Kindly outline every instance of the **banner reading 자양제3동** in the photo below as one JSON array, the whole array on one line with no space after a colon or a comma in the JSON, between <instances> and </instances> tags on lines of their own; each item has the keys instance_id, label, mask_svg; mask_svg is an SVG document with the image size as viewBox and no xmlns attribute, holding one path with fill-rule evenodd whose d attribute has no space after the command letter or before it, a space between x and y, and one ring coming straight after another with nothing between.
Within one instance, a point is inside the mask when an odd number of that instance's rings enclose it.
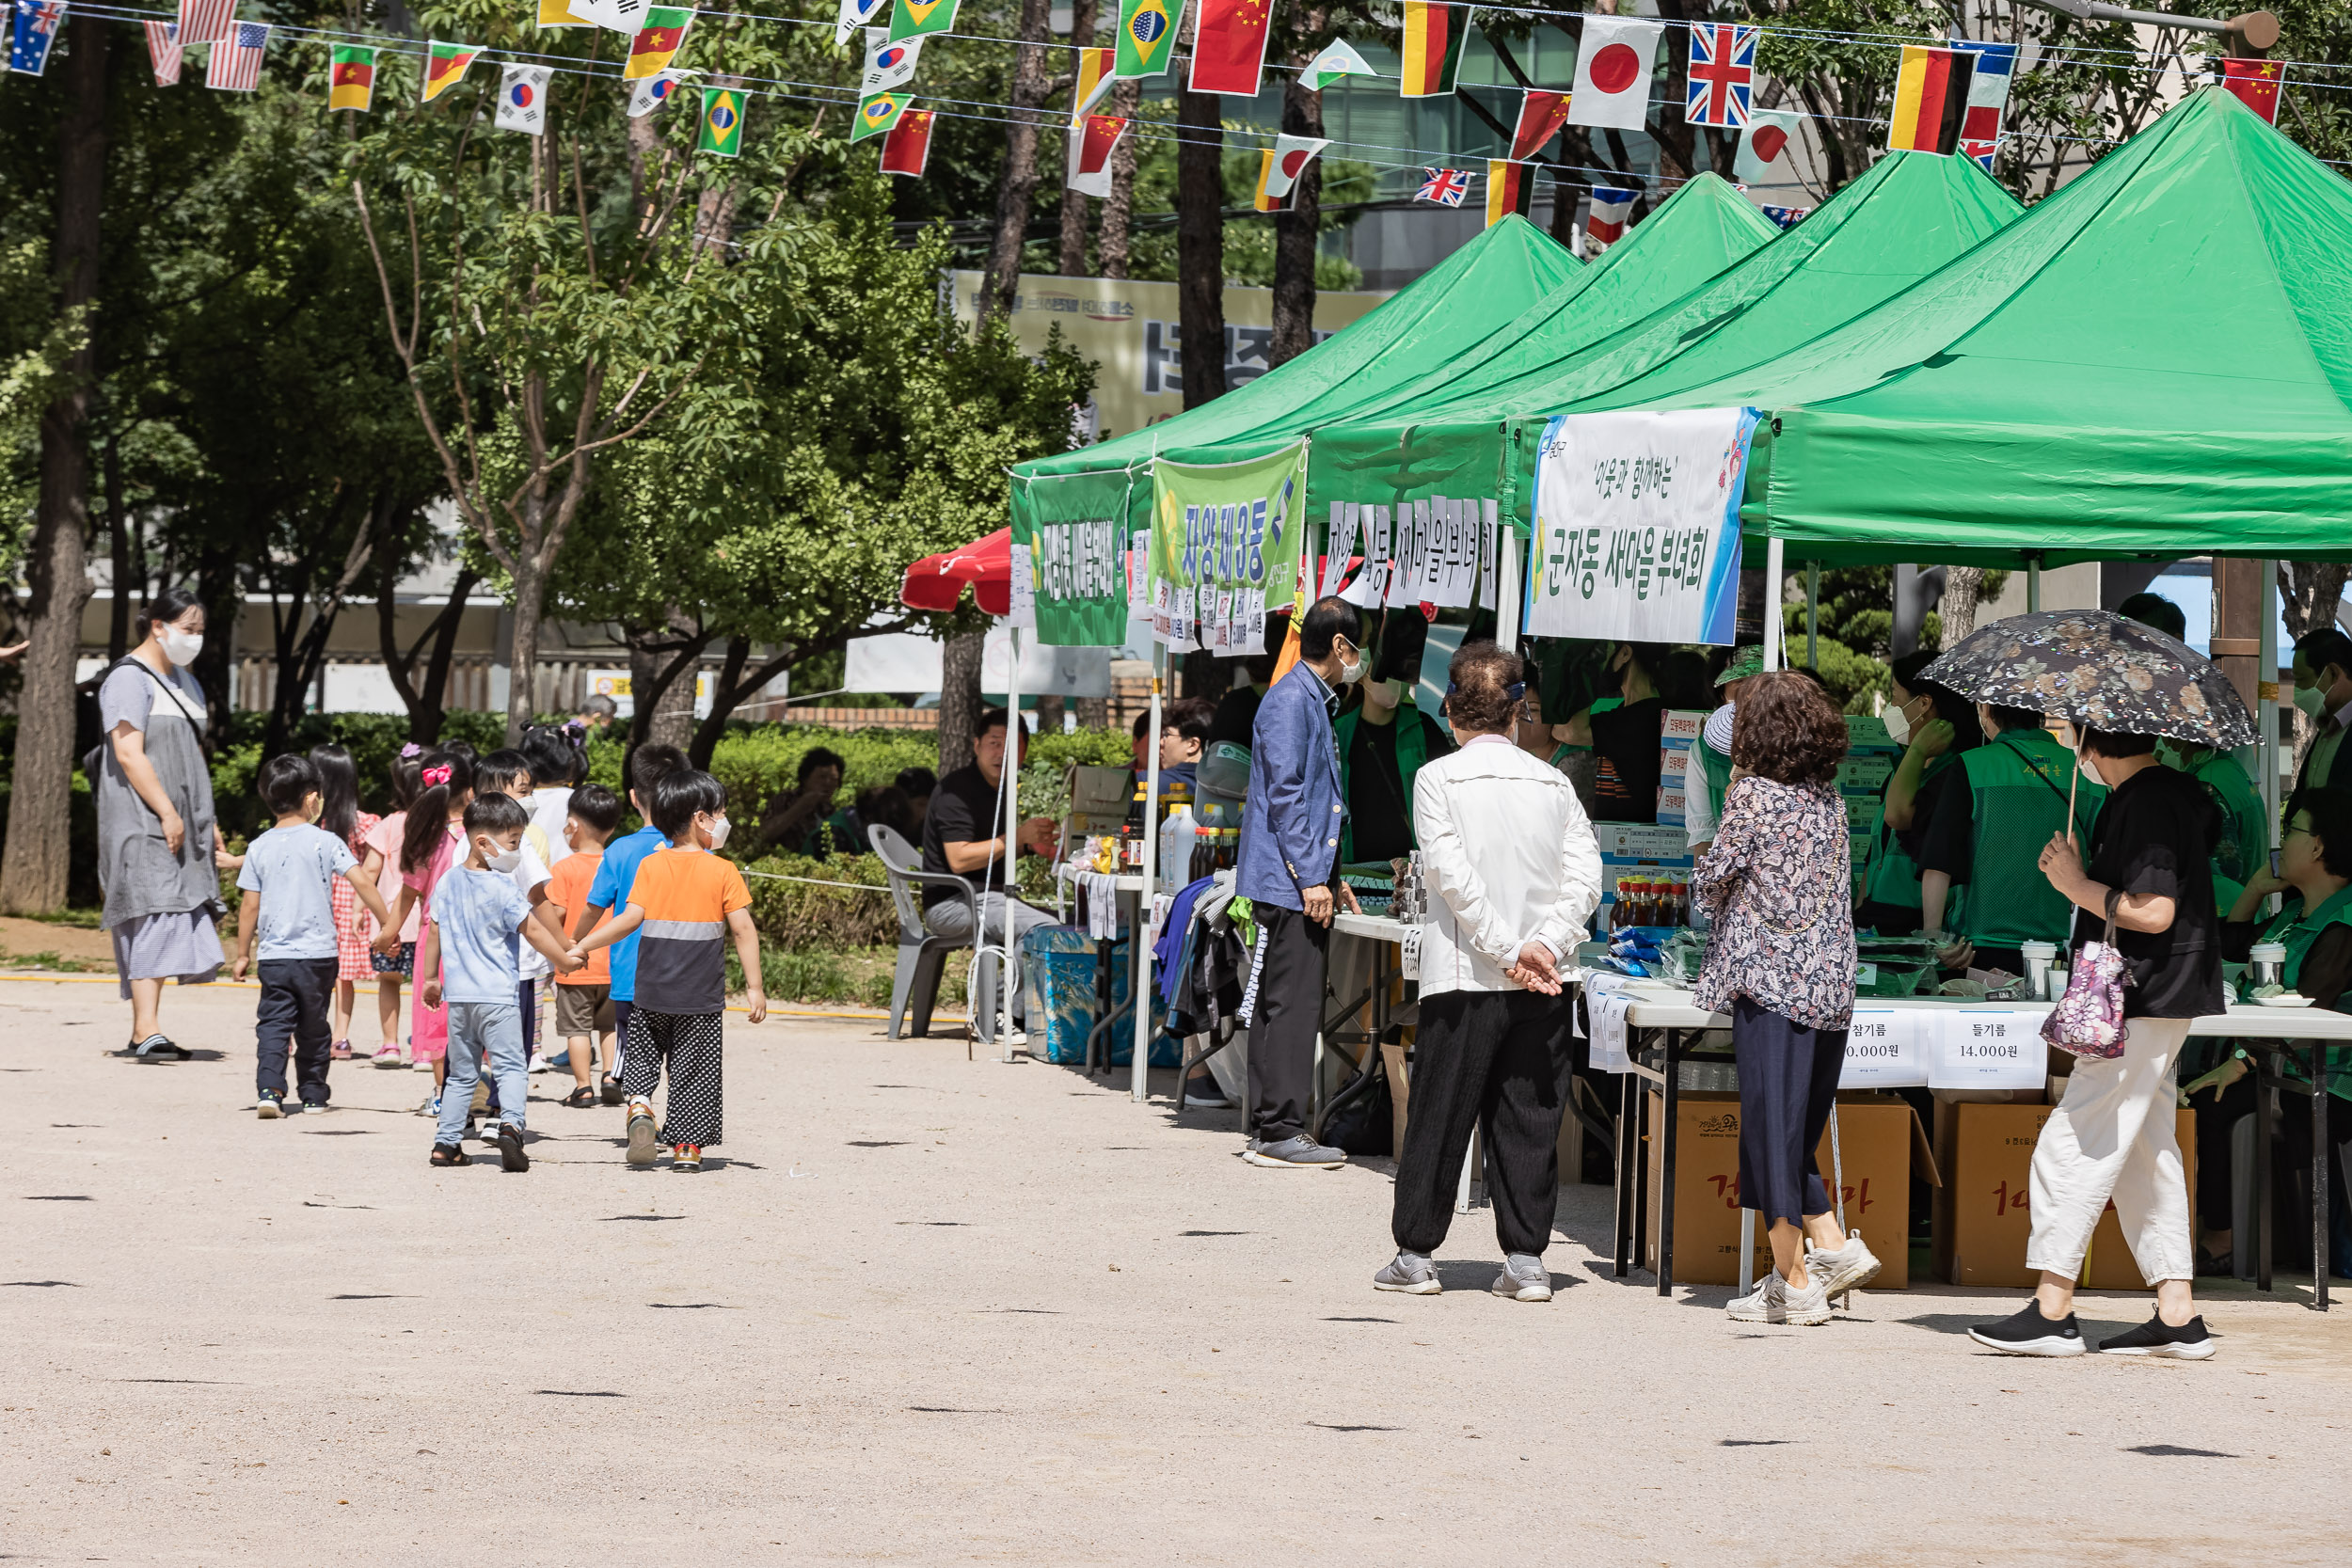
<instances>
[{"instance_id":1,"label":"banner reading \uc790\uc591\uc81c3\ub3d9","mask_svg":"<svg viewBox=\"0 0 2352 1568\"><path fill-rule=\"evenodd\" d=\"M1154 638L1176 648L1201 647L1236 657L1260 652L1266 614L1295 602L1304 521L1307 443L1302 440L1263 457L1222 465L1187 465L1156 458L1152 464L1152 614Z\"/></svg>"},{"instance_id":2,"label":"banner reading \uc790\uc591\uc81c3\ub3d9","mask_svg":"<svg viewBox=\"0 0 2352 1568\"><path fill-rule=\"evenodd\" d=\"M1757 410L1738 408L1614 412L1555 417L1547 423L1537 459L1534 526L1525 600L1524 630L1532 635L1649 641L1728 644L1734 642L1740 546L1739 512Z\"/></svg>"}]
</instances>

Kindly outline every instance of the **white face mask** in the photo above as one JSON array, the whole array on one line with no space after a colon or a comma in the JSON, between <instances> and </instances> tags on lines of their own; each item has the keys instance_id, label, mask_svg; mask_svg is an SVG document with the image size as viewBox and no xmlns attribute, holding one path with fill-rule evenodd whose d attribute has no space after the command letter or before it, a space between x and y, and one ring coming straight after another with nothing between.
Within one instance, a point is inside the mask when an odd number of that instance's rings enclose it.
<instances>
[{"instance_id":1,"label":"white face mask","mask_svg":"<svg viewBox=\"0 0 2352 1568\"><path fill-rule=\"evenodd\" d=\"M477 840L477 846L484 857L486 866L494 872L510 873L520 865L522 858L520 847L502 851L499 850L491 839Z\"/></svg>"},{"instance_id":2,"label":"white face mask","mask_svg":"<svg viewBox=\"0 0 2352 1568\"><path fill-rule=\"evenodd\" d=\"M2315 720L2320 717L2325 704L2325 694L2318 688L2298 686L2294 689L2293 705L2307 717Z\"/></svg>"},{"instance_id":3,"label":"white face mask","mask_svg":"<svg viewBox=\"0 0 2352 1568\"><path fill-rule=\"evenodd\" d=\"M2087 753L2077 752L2077 766L2083 779L2106 788L2106 782L2097 769L2093 759Z\"/></svg>"},{"instance_id":4,"label":"white face mask","mask_svg":"<svg viewBox=\"0 0 2352 1568\"><path fill-rule=\"evenodd\" d=\"M709 847L715 851L723 847L731 830L731 822L723 815L713 818L708 829Z\"/></svg>"},{"instance_id":5,"label":"white face mask","mask_svg":"<svg viewBox=\"0 0 2352 1568\"><path fill-rule=\"evenodd\" d=\"M1343 686L1355 684L1361 679L1365 672L1366 661L1359 648L1353 663L1343 662L1340 668L1340 681Z\"/></svg>"},{"instance_id":6,"label":"white face mask","mask_svg":"<svg viewBox=\"0 0 2352 1568\"><path fill-rule=\"evenodd\" d=\"M168 626L158 628L158 641L167 659L176 667L185 667L193 663L201 652L204 641L203 634L184 632Z\"/></svg>"},{"instance_id":7,"label":"white face mask","mask_svg":"<svg viewBox=\"0 0 2352 1568\"><path fill-rule=\"evenodd\" d=\"M1912 728L1906 710L1900 706L1890 705L1883 711L1883 719L1890 737L1895 744L1907 746L1912 735Z\"/></svg>"}]
</instances>

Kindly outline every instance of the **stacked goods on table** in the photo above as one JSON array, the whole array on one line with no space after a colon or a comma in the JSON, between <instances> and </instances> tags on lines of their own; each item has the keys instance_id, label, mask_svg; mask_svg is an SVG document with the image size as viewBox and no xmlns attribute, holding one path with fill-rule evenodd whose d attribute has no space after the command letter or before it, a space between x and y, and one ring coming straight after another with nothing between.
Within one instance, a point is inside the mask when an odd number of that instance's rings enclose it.
<instances>
[{"instance_id":1,"label":"stacked goods on table","mask_svg":"<svg viewBox=\"0 0 2352 1568\"><path fill-rule=\"evenodd\" d=\"M1656 816L1659 825L1681 828L1687 827L1690 800L1693 793L1704 788L1694 754L1708 714L1694 710L1669 710L1661 721L1661 766Z\"/></svg>"},{"instance_id":2,"label":"stacked goods on table","mask_svg":"<svg viewBox=\"0 0 2352 1568\"><path fill-rule=\"evenodd\" d=\"M1683 828L1674 825L1602 822L1594 823L1602 862L1603 903L1597 912L1597 930L1607 932L1628 925L1656 926L1666 923L1630 915L1654 913L1661 900L1680 909L1679 925L1689 924L1689 883L1692 859L1688 852ZM1622 915L1616 907L1622 902L1629 907Z\"/></svg>"},{"instance_id":3,"label":"stacked goods on table","mask_svg":"<svg viewBox=\"0 0 2352 1568\"><path fill-rule=\"evenodd\" d=\"M1883 814L1884 786L1900 761L1904 748L1894 743L1882 718L1851 715L1846 719L1850 740L1848 754L1837 769L1837 786L1847 811L1851 871L1858 896Z\"/></svg>"}]
</instances>

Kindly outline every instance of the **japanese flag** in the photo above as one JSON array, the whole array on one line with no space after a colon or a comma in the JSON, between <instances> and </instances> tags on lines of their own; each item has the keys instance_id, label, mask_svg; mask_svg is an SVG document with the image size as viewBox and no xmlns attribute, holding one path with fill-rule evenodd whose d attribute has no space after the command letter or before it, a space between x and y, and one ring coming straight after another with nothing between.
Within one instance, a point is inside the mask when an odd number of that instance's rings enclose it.
<instances>
[{"instance_id":1,"label":"japanese flag","mask_svg":"<svg viewBox=\"0 0 2352 1568\"><path fill-rule=\"evenodd\" d=\"M1742 184L1787 183L1787 180L1774 181L1773 167L1795 139L1804 116L1786 110L1756 109L1740 135L1735 161L1735 177Z\"/></svg>"},{"instance_id":2,"label":"japanese flag","mask_svg":"<svg viewBox=\"0 0 2352 1568\"><path fill-rule=\"evenodd\" d=\"M1311 161L1329 144L1329 140L1278 135L1271 163L1265 177L1265 194L1271 199L1279 201L1286 200L1294 185Z\"/></svg>"},{"instance_id":3,"label":"japanese flag","mask_svg":"<svg viewBox=\"0 0 2352 1568\"><path fill-rule=\"evenodd\" d=\"M1660 22L1589 14L1584 18L1567 123L1628 130L1642 130L1647 117L1657 47L1664 27Z\"/></svg>"}]
</instances>

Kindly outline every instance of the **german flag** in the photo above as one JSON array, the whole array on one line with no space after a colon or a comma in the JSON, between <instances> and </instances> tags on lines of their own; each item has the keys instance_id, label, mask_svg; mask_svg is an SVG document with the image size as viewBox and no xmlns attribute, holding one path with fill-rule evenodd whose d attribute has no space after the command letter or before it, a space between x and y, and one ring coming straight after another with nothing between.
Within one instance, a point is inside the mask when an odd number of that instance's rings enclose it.
<instances>
[{"instance_id":1,"label":"german flag","mask_svg":"<svg viewBox=\"0 0 2352 1568\"><path fill-rule=\"evenodd\" d=\"M336 45L330 48L330 110L368 111L371 106L376 51L373 47Z\"/></svg>"},{"instance_id":2,"label":"german flag","mask_svg":"<svg viewBox=\"0 0 2352 1568\"><path fill-rule=\"evenodd\" d=\"M1486 226L1491 227L1509 214L1526 215L1532 197L1533 182L1526 164L1506 160L1490 160L1487 164Z\"/></svg>"},{"instance_id":3,"label":"german flag","mask_svg":"<svg viewBox=\"0 0 2352 1568\"><path fill-rule=\"evenodd\" d=\"M1966 113L1968 96L1977 56L1968 51L1909 45L1902 50L1890 131L1890 150L1915 150L1947 156L1957 150Z\"/></svg>"},{"instance_id":4,"label":"german flag","mask_svg":"<svg viewBox=\"0 0 2352 1568\"><path fill-rule=\"evenodd\" d=\"M1454 92L1463 46L1470 27L1470 8L1448 5L1439 0L1405 0L1402 54L1403 79L1399 96L1408 98L1451 96Z\"/></svg>"},{"instance_id":5,"label":"german flag","mask_svg":"<svg viewBox=\"0 0 2352 1568\"><path fill-rule=\"evenodd\" d=\"M626 81L654 77L671 67L695 13L689 8L650 7L644 13L644 26L635 34L623 74Z\"/></svg>"}]
</instances>

